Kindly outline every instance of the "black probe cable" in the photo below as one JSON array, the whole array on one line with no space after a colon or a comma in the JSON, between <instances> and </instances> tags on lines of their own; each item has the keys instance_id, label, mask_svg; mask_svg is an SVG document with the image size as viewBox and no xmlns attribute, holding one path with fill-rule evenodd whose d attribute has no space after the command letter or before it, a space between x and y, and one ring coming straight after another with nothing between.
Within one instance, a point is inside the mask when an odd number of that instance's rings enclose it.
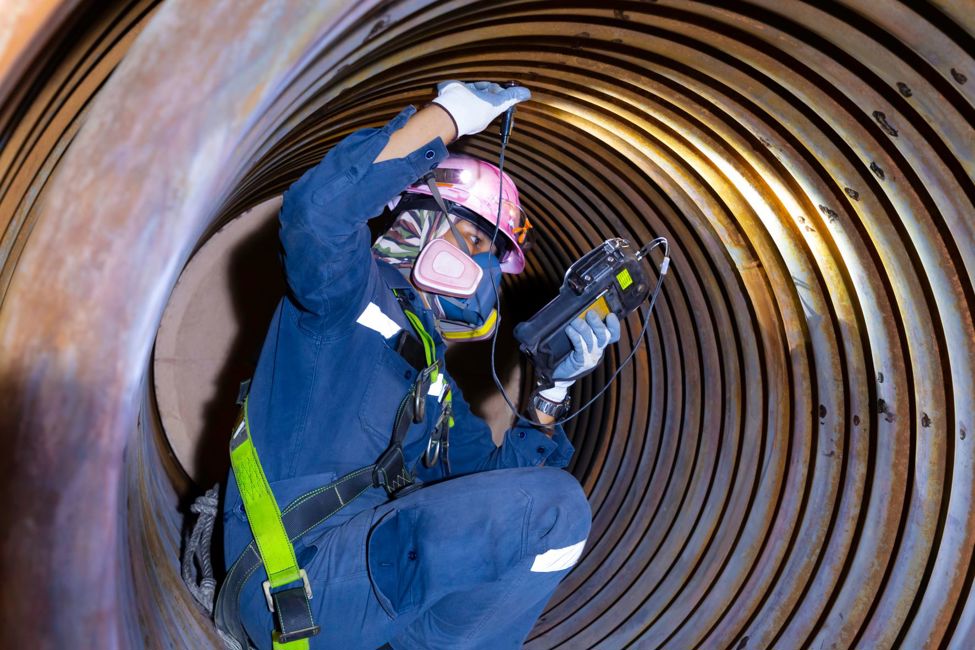
<instances>
[{"instance_id":1,"label":"black probe cable","mask_svg":"<svg viewBox=\"0 0 975 650\"><path fill-rule=\"evenodd\" d=\"M656 237L638 252L638 258L643 259L655 248L664 245L664 258L660 266L657 282L651 296L638 341L624 361L598 393L572 414L562 419L546 424L542 423L527 415L521 415L504 388L497 374L496 365L496 343L501 321L501 311L498 281L492 276L492 286L494 290L496 303L496 321L491 344L491 368L493 381L511 411L517 418L521 418L535 425L545 427L553 427L565 424L579 415L604 394L632 359L646 335L654 305L661 289L663 280L669 269L669 243L666 238ZM493 251L500 226L502 208L503 172L507 138L503 132L499 160L499 196L498 212L490 249ZM510 118L504 121L510 125Z\"/></svg>"}]
</instances>

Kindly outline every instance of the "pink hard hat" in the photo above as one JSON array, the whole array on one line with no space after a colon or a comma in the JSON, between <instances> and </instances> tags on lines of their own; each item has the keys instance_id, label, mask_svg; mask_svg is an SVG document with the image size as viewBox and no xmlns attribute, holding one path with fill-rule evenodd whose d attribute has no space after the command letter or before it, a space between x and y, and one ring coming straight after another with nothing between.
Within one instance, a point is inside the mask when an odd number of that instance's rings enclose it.
<instances>
[{"instance_id":1,"label":"pink hard hat","mask_svg":"<svg viewBox=\"0 0 975 650\"><path fill-rule=\"evenodd\" d=\"M434 180L443 199L447 202L468 210L485 220L487 228L482 227L489 235L493 235L493 228L498 219L499 195L499 185L501 190L501 215L500 232L506 239L500 266L501 272L516 274L524 270L525 260L522 248L532 226L526 217L522 218L517 189L511 178L494 165L473 157L460 155L449 155L434 171ZM406 189L407 193L431 196L431 192L423 179ZM464 217L464 210L458 210L456 216ZM499 183L499 175L504 178Z\"/></svg>"}]
</instances>

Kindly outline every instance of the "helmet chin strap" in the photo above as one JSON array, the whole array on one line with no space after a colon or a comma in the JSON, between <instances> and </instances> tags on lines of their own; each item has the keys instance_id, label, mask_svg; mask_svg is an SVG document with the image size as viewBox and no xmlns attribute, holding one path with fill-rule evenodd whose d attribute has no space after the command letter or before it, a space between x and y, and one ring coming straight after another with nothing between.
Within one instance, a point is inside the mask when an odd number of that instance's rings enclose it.
<instances>
[{"instance_id":1,"label":"helmet chin strap","mask_svg":"<svg viewBox=\"0 0 975 650\"><path fill-rule=\"evenodd\" d=\"M461 234L450 217L449 212L431 173L425 177L426 183L440 211L442 218L446 219L451 232L456 240L456 245L469 257L473 257L467 243L466 238ZM433 230L436 232L439 228L439 219L438 219ZM422 245L426 245L426 240Z\"/></svg>"},{"instance_id":2,"label":"helmet chin strap","mask_svg":"<svg viewBox=\"0 0 975 650\"><path fill-rule=\"evenodd\" d=\"M449 216L447 208L434 181L434 175L430 172L424 179L439 209L437 216L427 229L420 243L419 250L421 251L431 242L431 237L436 238L439 231L441 219L446 218L449 227L467 255L471 256L465 240L457 230ZM419 295L425 307L434 313L436 323L445 316L437 296L422 290L412 282L412 265L404 274Z\"/></svg>"}]
</instances>

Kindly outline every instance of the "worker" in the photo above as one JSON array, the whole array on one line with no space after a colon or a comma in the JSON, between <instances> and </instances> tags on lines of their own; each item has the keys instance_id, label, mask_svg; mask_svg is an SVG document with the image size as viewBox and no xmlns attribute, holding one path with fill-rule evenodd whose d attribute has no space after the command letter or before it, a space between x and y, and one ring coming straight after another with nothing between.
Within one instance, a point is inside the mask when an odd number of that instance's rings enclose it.
<instances>
[{"instance_id":1,"label":"worker","mask_svg":"<svg viewBox=\"0 0 975 650\"><path fill-rule=\"evenodd\" d=\"M531 98L528 89L487 83L446 82L438 87L438 96L419 112L409 106L384 127L359 130L345 138L286 191L280 213L280 237L288 290L275 311L231 446L232 465L224 502L224 552L229 566L214 616L229 647L284 648L504 649L520 647L555 589L584 551L592 515L581 485L564 468L574 451L560 426L548 426L566 411L568 386L598 363L606 347L619 339L619 322L612 313L605 321L592 314L566 328L574 349L555 372L556 385L532 394L527 418L517 420L497 447L486 423L474 415L444 367L444 339L477 339L493 331L499 274L522 272L528 221L523 218L514 182L488 162L447 154L447 143L478 132L513 105ZM397 217L372 247L367 222L389 204Z\"/></svg>"}]
</instances>

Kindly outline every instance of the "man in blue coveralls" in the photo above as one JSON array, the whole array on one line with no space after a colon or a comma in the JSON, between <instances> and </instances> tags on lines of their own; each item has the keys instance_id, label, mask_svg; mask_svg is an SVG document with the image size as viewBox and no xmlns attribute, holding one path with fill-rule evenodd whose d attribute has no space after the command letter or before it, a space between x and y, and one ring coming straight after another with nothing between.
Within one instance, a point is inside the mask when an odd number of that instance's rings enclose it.
<instances>
[{"instance_id":1,"label":"man in blue coveralls","mask_svg":"<svg viewBox=\"0 0 975 650\"><path fill-rule=\"evenodd\" d=\"M575 350L556 370L556 386L532 395L532 420L519 419L497 447L486 424L473 414L444 368L444 338L478 338L491 329L499 272L519 272L524 265L520 244L527 225L518 212L515 185L486 162L449 158L445 146L458 137L479 132L508 108L531 97L526 88L450 82L440 85L438 98L418 112L409 106L383 128L359 130L343 140L287 190L280 214L280 235L289 290L274 314L246 403L246 428L289 532L292 507L384 457L395 447L401 483L383 473L351 499L338 493L335 513L292 535L293 559L307 577L308 611L319 631L303 641L281 642L281 622L271 610L279 595L262 568L249 569L227 598L227 582L220 595L225 619L237 617L248 638L235 641L262 649L274 647L435 649L520 647L557 585L580 557L590 529L591 511L579 483L563 469L574 451L560 426L546 427L565 411L567 386L598 363L606 346L620 337L616 316L575 321L567 331ZM224 504L225 556L231 565L254 545L253 510L246 506L232 470ZM396 223L372 248L367 221L402 194ZM418 253L437 242L447 253L416 273ZM442 165L458 173L452 178L417 181ZM453 270L472 291L439 285ZM494 191L473 176L483 172L493 183Z\"/></svg>"}]
</instances>

